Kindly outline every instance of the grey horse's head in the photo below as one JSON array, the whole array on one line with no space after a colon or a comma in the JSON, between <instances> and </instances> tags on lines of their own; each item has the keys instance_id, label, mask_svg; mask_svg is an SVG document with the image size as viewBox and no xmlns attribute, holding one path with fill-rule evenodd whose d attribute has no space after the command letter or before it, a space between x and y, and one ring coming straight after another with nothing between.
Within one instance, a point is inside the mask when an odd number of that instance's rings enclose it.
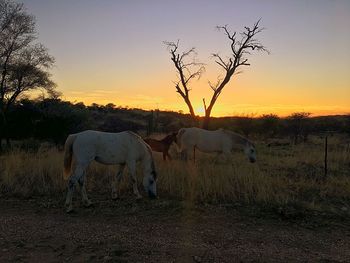
<instances>
[{"instance_id":1,"label":"grey horse's head","mask_svg":"<svg viewBox=\"0 0 350 263\"><path fill-rule=\"evenodd\" d=\"M245 145L244 150L244 152L248 158L251 163L257 162L256 161L256 152L255 145L253 143L249 142L248 141Z\"/></svg>"},{"instance_id":2,"label":"grey horse's head","mask_svg":"<svg viewBox=\"0 0 350 263\"><path fill-rule=\"evenodd\" d=\"M149 197L149 198L153 199L157 198L156 182L157 178L157 174L155 170L152 170L148 175L144 177L143 182L144 187L146 192L148 193Z\"/></svg>"}]
</instances>

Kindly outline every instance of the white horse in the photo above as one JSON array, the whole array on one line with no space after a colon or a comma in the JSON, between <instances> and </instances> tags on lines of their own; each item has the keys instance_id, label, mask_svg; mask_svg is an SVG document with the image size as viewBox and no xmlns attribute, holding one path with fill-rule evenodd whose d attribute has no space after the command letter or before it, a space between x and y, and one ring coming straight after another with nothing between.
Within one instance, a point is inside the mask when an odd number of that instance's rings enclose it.
<instances>
[{"instance_id":1,"label":"white horse","mask_svg":"<svg viewBox=\"0 0 350 263\"><path fill-rule=\"evenodd\" d=\"M151 149L139 136L134 133L129 131L117 133L110 133L88 130L78 133L69 135L65 143L64 166L64 172L67 179L70 174L68 185L68 189L65 206L68 212L72 211L72 197L76 183L78 182L81 188L82 199L85 206L90 206L91 203L87 196L84 181L86 169L90 163L94 160L100 163L109 165L120 164L119 169L117 172L117 179L113 185L112 194L113 199L117 199L117 184L120 182L125 165L127 165L129 173L133 183L133 191L137 198L141 198L137 185L136 174L136 162L140 161L143 163L144 173L143 185L150 198L156 198L156 182L157 176Z\"/></svg>"},{"instance_id":2,"label":"white horse","mask_svg":"<svg viewBox=\"0 0 350 263\"><path fill-rule=\"evenodd\" d=\"M188 152L193 150L193 157L195 161L195 149L199 150L206 153L211 153L215 152L226 156L231 153L232 150L236 148L241 148L247 156L251 162L256 162L256 152L254 144L247 139L240 135L228 130L221 129L213 131L210 131L194 127L190 128L181 128L177 135L177 141L178 149L187 156Z\"/></svg>"}]
</instances>

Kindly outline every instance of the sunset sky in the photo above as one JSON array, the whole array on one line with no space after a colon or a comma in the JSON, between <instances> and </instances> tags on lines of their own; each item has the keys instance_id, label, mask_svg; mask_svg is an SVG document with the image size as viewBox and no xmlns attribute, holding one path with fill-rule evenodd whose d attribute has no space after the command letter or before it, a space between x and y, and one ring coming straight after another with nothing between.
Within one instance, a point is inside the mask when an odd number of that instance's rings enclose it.
<instances>
[{"instance_id":1,"label":"sunset sky","mask_svg":"<svg viewBox=\"0 0 350 263\"><path fill-rule=\"evenodd\" d=\"M264 1L206 0L132 0L128 1L116 0L23 0L29 12L36 16L39 41L49 48L50 52L56 59L56 66L52 71L54 79L63 95L63 99L77 102L106 104L111 102L117 105L150 109L182 110L187 113L187 107L176 91L172 80L176 80L176 72L163 41L180 41L181 51L196 46L199 60L207 64L207 69L201 80L192 82L191 98L197 114L203 114L202 98L210 99L211 91L208 85L208 80L214 82L222 72L211 57L211 53L219 53L223 56L230 54L229 43L225 35L214 28L218 25L227 25L233 31L241 31L246 26L251 26L261 17L261 25L266 28L257 38L270 50L271 54L257 53L249 57L250 67L245 67L242 74L236 75L225 88L213 110L213 116L251 114L276 113L283 116L296 111L307 111L317 115L350 113L350 1L323 0L305 1L268 0Z\"/></svg>"}]
</instances>

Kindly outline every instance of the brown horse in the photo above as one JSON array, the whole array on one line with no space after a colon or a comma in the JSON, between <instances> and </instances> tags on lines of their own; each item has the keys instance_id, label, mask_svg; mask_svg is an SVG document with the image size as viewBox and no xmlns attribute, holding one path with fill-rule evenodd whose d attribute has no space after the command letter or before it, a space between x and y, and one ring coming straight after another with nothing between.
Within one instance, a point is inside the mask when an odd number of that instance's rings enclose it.
<instances>
[{"instance_id":1,"label":"brown horse","mask_svg":"<svg viewBox=\"0 0 350 263\"><path fill-rule=\"evenodd\" d=\"M145 138L144 140L152 149L154 151L163 153L163 160L166 160L167 156L170 161L172 159L168 152L170 147L173 142L176 142L176 138L177 134L178 133L174 132L160 140L153 139L149 138Z\"/></svg>"}]
</instances>

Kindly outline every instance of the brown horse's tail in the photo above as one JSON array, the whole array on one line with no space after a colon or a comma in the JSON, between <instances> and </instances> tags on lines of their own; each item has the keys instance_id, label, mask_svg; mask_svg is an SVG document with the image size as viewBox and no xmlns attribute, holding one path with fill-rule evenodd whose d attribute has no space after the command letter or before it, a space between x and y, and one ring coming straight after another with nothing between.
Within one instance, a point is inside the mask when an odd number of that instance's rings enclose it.
<instances>
[{"instance_id":1,"label":"brown horse's tail","mask_svg":"<svg viewBox=\"0 0 350 263\"><path fill-rule=\"evenodd\" d=\"M76 135L69 135L65 143L64 162L64 177L66 180L69 176L71 172L72 159L73 153L73 144L76 138Z\"/></svg>"},{"instance_id":2,"label":"brown horse's tail","mask_svg":"<svg viewBox=\"0 0 350 263\"><path fill-rule=\"evenodd\" d=\"M185 131L185 129L180 129L177 134L176 137L176 141L178 152L181 152L182 151L181 138Z\"/></svg>"}]
</instances>

